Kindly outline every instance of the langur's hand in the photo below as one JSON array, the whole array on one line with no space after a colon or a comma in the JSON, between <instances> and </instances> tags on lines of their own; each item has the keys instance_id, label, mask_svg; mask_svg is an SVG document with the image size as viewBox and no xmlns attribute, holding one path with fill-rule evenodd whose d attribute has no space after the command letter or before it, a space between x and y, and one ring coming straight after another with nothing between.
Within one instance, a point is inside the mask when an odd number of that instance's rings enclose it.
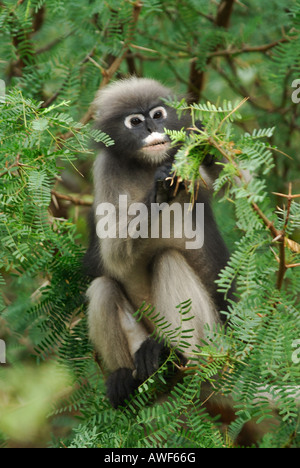
<instances>
[{"instance_id":1,"label":"langur's hand","mask_svg":"<svg viewBox=\"0 0 300 468\"><path fill-rule=\"evenodd\" d=\"M164 165L158 168L155 175L155 202L158 203L168 202L175 198L179 189L183 188L185 184L181 183L175 174L172 170L172 164L173 163L169 162Z\"/></svg>"}]
</instances>

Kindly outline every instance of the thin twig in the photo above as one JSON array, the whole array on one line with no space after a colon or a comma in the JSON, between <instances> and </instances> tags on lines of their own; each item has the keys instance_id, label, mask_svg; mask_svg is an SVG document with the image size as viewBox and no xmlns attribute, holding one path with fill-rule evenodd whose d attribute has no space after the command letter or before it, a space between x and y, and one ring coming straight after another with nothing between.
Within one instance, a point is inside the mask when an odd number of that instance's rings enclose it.
<instances>
[{"instance_id":1,"label":"thin twig","mask_svg":"<svg viewBox=\"0 0 300 468\"><path fill-rule=\"evenodd\" d=\"M75 205L82 206L91 206L93 201L83 200L70 195L66 195L58 192L54 190L51 190L51 192L52 196L58 199L69 201Z\"/></svg>"},{"instance_id":2,"label":"thin twig","mask_svg":"<svg viewBox=\"0 0 300 468\"><path fill-rule=\"evenodd\" d=\"M300 198L300 194L293 195L289 195L275 192L272 192L273 195L275 195L285 198L292 200L298 198Z\"/></svg>"},{"instance_id":3,"label":"thin twig","mask_svg":"<svg viewBox=\"0 0 300 468\"><path fill-rule=\"evenodd\" d=\"M292 201L292 185L293 184L289 183L289 189L288 200L287 213L284 228L284 233L285 235L286 231L289 221L291 207Z\"/></svg>"},{"instance_id":4,"label":"thin twig","mask_svg":"<svg viewBox=\"0 0 300 468\"><path fill-rule=\"evenodd\" d=\"M279 257L280 259L279 268L277 280L277 285L276 285L278 290L281 290L283 283L285 274L287 270L286 265L285 245L284 241L285 235L285 233L283 233L281 243L280 241L279 250Z\"/></svg>"},{"instance_id":5,"label":"thin twig","mask_svg":"<svg viewBox=\"0 0 300 468\"><path fill-rule=\"evenodd\" d=\"M237 172L236 172L238 177L242 180L244 180L244 177L238 166L238 165L233 158L229 156L227 152L223 149L217 141L211 137L208 138L208 143L212 146L216 148L223 156L228 162L234 165Z\"/></svg>"},{"instance_id":6,"label":"thin twig","mask_svg":"<svg viewBox=\"0 0 300 468\"><path fill-rule=\"evenodd\" d=\"M280 240L279 261L279 269L277 281L277 289L281 290L283 283L285 274L288 268L293 268L299 266L300 264L295 264L287 265L286 261L286 257L285 248L287 244L289 246L287 237L286 236L287 227L288 227L292 203L295 198L299 197L299 195L292 195L292 185L290 182L289 187L289 191L288 195L279 193L275 194L282 197L288 199L288 202L286 215L283 229L280 233L280 237L279 242Z\"/></svg>"},{"instance_id":7,"label":"thin twig","mask_svg":"<svg viewBox=\"0 0 300 468\"><path fill-rule=\"evenodd\" d=\"M35 166L33 166L26 164L20 162L20 154L18 154L16 158L16 161L8 167L1 173L0 174L0 178L6 174L12 169L16 167L18 168L20 167L31 168L35 169Z\"/></svg>"},{"instance_id":8,"label":"thin twig","mask_svg":"<svg viewBox=\"0 0 300 468\"><path fill-rule=\"evenodd\" d=\"M297 264L292 264L286 265L286 267L287 269L292 268L300 267L300 263L295 263Z\"/></svg>"},{"instance_id":9,"label":"thin twig","mask_svg":"<svg viewBox=\"0 0 300 468\"><path fill-rule=\"evenodd\" d=\"M225 117L224 118L220 123L218 127L217 132L219 131L225 121L233 114L243 105L249 100L249 97L246 97Z\"/></svg>"},{"instance_id":10,"label":"thin twig","mask_svg":"<svg viewBox=\"0 0 300 468\"><path fill-rule=\"evenodd\" d=\"M281 236L281 232L275 228L274 223L268 219L258 206L257 204L253 202L252 205L253 208L257 213L264 223L265 225L270 231L274 239L277 238L279 239Z\"/></svg>"}]
</instances>

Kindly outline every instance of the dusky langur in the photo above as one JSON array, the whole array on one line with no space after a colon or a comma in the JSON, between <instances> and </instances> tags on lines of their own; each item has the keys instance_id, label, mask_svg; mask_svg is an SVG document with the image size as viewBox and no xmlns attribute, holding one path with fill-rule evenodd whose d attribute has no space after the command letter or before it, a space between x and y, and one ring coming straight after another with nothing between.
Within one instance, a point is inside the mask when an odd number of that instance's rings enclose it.
<instances>
[{"instance_id":1,"label":"dusky langur","mask_svg":"<svg viewBox=\"0 0 300 468\"><path fill-rule=\"evenodd\" d=\"M116 407L124 403L133 391L158 368L161 358L167 350L165 344L151 337L154 327L147 318L137 321L133 315L144 303L152 305L158 313L176 328L194 329L193 337L190 341L191 348L204 337L204 328L207 323L210 328L222 321L220 312L226 310L226 303L223 296L217 292L215 281L228 260L228 251L216 225L210 204L210 192L204 185L198 192L195 205L190 211L190 194L185 191L184 184L172 184L172 165L177 149L173 147L164 129L177 130L184 128L188 129L191 123L189 114L178 117L176 110L167 106L164 99L172 96L170 90L154 80L132 77L109 85L99 93L95 101L96 125L114 140L114 146L102 147L94 165L94 199L91 240L85 259L88 274L94 278L87 292L89 303L88 313L89 335L97 353L101 356L110 373L107 382L107 393L112 405ZM193 232L201 232L204 239L199 245L188 245L191 235L186 236L183 227L184 221L174 208L185 214L187 205ZM201 167L201 174L210 188L219 170L212 157L208 156ZM176 306L191 298L191 320L183 322ZM162 235L163 226L158 223L163 219L164 213L173 214L167 235ZM197 206L204 206L204 217L197 217Z\"/></svg>"}]
</instances>

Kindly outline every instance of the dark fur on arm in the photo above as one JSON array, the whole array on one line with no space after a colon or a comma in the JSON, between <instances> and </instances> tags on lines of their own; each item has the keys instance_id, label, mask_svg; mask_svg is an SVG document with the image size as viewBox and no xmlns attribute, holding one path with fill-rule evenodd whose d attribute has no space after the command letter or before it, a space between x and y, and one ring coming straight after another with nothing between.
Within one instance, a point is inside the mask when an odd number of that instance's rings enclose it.
<instances>
[{"instance_id":1,"label":"dark fur on arm","mask_svg":"<svg viewBox=\"0 0 300 468\"><path fill-rule=\"evenodd\" d=\"M89 226L89 245L86 253L83 258L83 270L84 274L93 278L99 277L103 275L103 268L101 262L101 258L99 250L99 240L97 236L96 229L96 224L94 216L94 210L92 209L90 210L88 222Z\"/></svg>"}]
</instances>

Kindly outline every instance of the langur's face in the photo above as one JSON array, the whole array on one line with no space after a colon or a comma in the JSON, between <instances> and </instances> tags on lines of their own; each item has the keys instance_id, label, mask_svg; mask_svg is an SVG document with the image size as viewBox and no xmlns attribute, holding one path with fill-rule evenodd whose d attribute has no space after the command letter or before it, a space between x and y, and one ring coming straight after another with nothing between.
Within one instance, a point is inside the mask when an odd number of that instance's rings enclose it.
<instances>
[{"instance_id":1,"label":"langur's face","mask_svg":"<svg viewBox=\"0 0 300 468\"><path fill-rule=\"evenodd\" d=\"M98 128L109 135L113 139L115 144L109 148L108 152L124 162L131 161L149 165L159 166L172 157L176 151L171 145L170 138L166 135L165 130L179 130L190 125L190 117L182 116L179 120L176 110L166 105L164 99L170 97L170 90L152 80L134 78L112 84L102 91L96 101L96 105L99 113Z\"/></svg>"},{"instance_id":2,"label":"langur's face","mask_svg":"<svg viewBox=\"0 0 300 468\"><path fill-rule=\"evenodd\" d=\"M176 130L180 130L183 126L183 122L179 121L175 110L165 105L161 100L158 99L146 107L144 106L128 106L122 110L122 114L107 121L102 125L101 129L111 136L115 143L109 150L119 158L124 159L133 159L143 164L148 164L158 166L170 158L170 155L176 151L171 146L171 142L169 136L165 134L165 129Z\"/></svg>"},{"instance_id":3,"label":"langur's face","mask_svg":"<svg viewBox=\"0 0 300 468\"><path fill-rule=\"evenodd\" d=\"M156 164L162 163L168 156L168 151L171 145L169 137L165 134L164 129L168 127L169 118L168 114L172 110L161 104L160 104L145 110L138 110L135 112L131 113L124 118L124 125L128 133L128 139L136 143L136 156L145 160L145 162Z\"/></svg>"}]
</instances>

